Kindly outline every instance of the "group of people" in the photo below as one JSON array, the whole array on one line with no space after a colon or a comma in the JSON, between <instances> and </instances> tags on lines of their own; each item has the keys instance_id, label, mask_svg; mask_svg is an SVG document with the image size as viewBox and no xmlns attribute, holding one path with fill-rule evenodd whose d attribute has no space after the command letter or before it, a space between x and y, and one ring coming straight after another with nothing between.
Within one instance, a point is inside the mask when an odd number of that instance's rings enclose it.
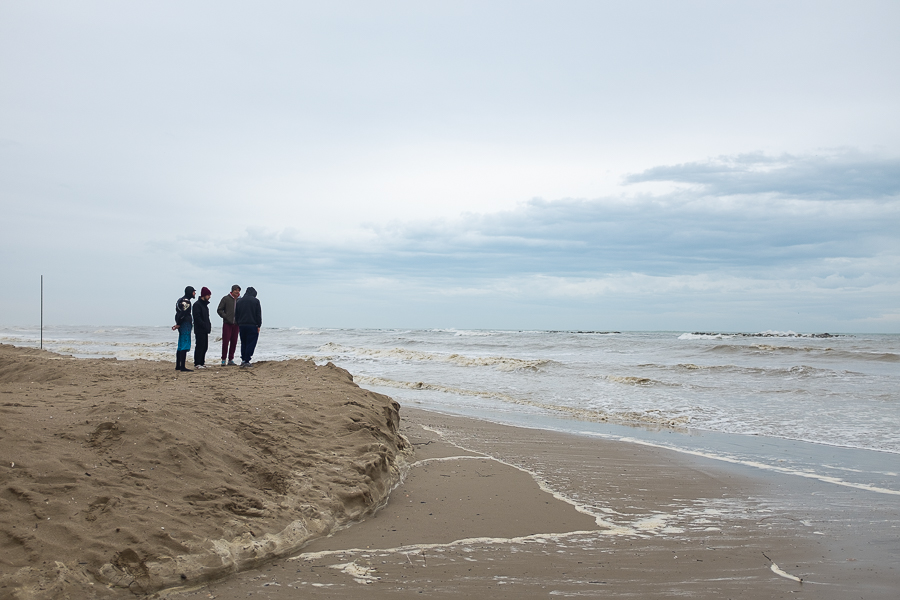
<instances>
[{"instance_id":1,"label":"group of people","mask_svg":"<svg viewBox=\"0 0 900 600\"><path fill-rule=\"evenodd\" d=\"M241 348L240 355L242 368L251 368L251 360L256 347L262 323L261 305L254 287L248 287L245 294L241 297L241 286L233 285L230 292L220 300L216 313L223 319L221 365L236 365L234 358L239 337ZM187 355L191 348L191 333L193 329L195 339L194 366L198 369L206 369L205 359L208 348L208 337L212 329L209 313L209 302L213 292L206 287L202 287L199 300L192 304L192 300L196 299L196 290L191 286L186 286L184 295L176 301L175 325L171 328L179 332L176 356L176 370L184 372L193 371L185 366Z\"/></svg>"}]
</instances>

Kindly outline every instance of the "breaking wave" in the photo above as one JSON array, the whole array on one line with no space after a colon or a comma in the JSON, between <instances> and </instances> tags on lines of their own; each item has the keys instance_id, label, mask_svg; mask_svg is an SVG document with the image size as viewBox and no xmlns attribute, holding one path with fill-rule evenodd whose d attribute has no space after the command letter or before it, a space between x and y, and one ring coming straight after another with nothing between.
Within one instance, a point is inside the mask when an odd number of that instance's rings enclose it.
<instances>
[{"instance_id":1,"label":"breaking wave","mask_svg":"<svg viewBox=\"0 0 900 600\"><path fill-rule=\"evenodd\" d=\"M423 362L428 361L443 362L465 367L480 367L484 366L493 367L505 371L530 370L535 371L555 361L544 359L523 359L498 356L476 357L457 354L446 354L413 350L402 348L370 348L346 347L336 343L330 342L318 348L319 352L328 354L351 355L381 359L392 359Z\"/></svg>"},{"instance_id":2,"label":"breaking wave","mask_svg":"<svg viewBox=\"0 0 900 600\"><path fill-rule=\"evenodd\" d=\"M892 353L881 353L860 351L838 350L831 347L799 346L791 346L766 344L733 345L725 344L720 344L704 350L706 352L730 354L763 353L779 353L796 354L827 353L828 358L840 359L885 362L900 362L900 354Z\"/></svg>"},{"instance_id":3,"label":"breaking wave","mask_svg":"<svg viewBox=\"0 0 900 600\"><path fill-rule=\"evenodd\" d=\"M647 386L661 383L661 382L648 378L629 376L607 375L606 379L612 382L630 385L636 385Z\"/></svg>"},{"instance_id":4,"label":"breaking wave","mask_svg":"<svg viewBox=\"0 0 900 600\"><path fill-rule=\"evenodd\" d=\"M798 333L791 331L785 331L785 332L769 330L769 331L753 333L739 333L697 332L682 334L677 338L681 340L700 339L718 339L741 338L812 338L821 339L841 337L847 337L841 334L819 333Z\"/></svg>"},{"instance_id":5,"label":"breaking wave","mask_svg":"<svg viewBox=\"0 0 900 600\"><path fill-rule=\"evenodd\" d=\"M354 376L355 383L400 389L423 390L490 399L518 405L563 413L569 418L582 421L610 423L629 425L650 425L676 428L686 426L692 418L685 415L667 415L662 410L653 409L642 411L624 411L612 412L559 405L522 399L498 392L471 390L433 383L400 381L379 377L363 376Z\"/></svg>"}]
</instances>

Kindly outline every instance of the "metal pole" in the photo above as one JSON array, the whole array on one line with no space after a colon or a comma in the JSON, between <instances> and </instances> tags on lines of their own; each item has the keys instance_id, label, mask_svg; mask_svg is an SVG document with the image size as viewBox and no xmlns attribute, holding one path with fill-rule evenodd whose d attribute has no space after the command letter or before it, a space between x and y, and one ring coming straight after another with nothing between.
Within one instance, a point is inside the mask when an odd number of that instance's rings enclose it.
<instances>
[{"instance_id":1,"label":"metal pole","mask_svg":"<svg viewBox=\"0 0 900 600\"><path fill-rule=\"evenodd\" d=\"M40 347L42 350L43 330L43 275L41 275L41 295L40 318Z\"/></svg>"}]
</instances>

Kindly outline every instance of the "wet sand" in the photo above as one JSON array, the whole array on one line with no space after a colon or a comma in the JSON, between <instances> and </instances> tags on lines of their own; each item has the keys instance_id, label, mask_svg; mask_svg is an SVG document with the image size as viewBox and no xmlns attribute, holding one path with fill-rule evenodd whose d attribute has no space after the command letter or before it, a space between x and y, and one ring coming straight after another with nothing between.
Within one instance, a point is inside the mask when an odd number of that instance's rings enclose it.
<instances>
[{"instance_id":1,"label":"wet sand","mask_svg":"<svg viewBox=\"0 0 900 600\"><path fill-rule=\"evenodd\" d=\"M842 489L839 493L785 476L760 476L712 461L634 444L507 426L399 407L389 398L360 389L343 370L300 361L260 364L250 372L228 367L176 376L168 364L143 361L73 360L40 351L0 348L0 598L122 598L144 593L167 598L326 598L465 597L530 598L577 597L656 598L680 596L703 598L894 598L899 587L896 501L888 497L868 520L870 496Z\"/></svg>"},{"instance_id":2,"label":"wet sand","mask_svg":"<svg viewBox=\"0 0 900 600\"><path fill-rule=\"evenodd\" d=\"M698 598L894 598L899 580L888 554L877 558L845 553L840 540L821 533L824 523L809 522L809 514L779 512L769 500L773 482L742 475L703 459L695 460L663 450L572 435L510 427L415 410L404 410L402 430L415 447L416 460L385 508L363 522L307 545L301 554L186 594L191 598L239 599L447 597L534 598L575 597L656 598L683 596Z\"/></svg>"}]
</instances>

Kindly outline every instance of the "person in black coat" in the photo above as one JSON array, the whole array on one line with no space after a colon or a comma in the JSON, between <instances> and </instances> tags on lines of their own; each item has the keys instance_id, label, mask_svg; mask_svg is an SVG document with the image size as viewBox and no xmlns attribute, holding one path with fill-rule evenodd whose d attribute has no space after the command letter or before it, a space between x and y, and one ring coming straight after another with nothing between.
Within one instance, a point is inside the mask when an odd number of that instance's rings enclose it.
<instances>
[{"instance_id":1,"label":"person in black coat","mask_svg":"<svg viewBox=\"0 0 900 600\"><path fill-rule=\"evenodd\" d=\"M203 287L201 291L201 298L192 306L192 313L194 326L195 340L194 364L197 369L205 369L205 357L208 347L208 336L211 331L211 323L209 315L209 301L211 296L211 292L207 287Z\"/></svg>"},{"instance_id":2,"label":"person in black coat","mask_svg":"<svg viewBox=\"0 0 900 600\"><path fill-rule=\"evenodd\" d=\"M191 301L196 295L195 289L191 286L186 286L184 295L176 301L175 324L171 329L179 331L179 335L176 356L176 370L184 372L191 372L185 365L187 352L190 350L190 346L192 323L192 306Z\"/></svg>"},{"instance_id":3,"label":"person in black coat","mask_svg":"<svg viewBox=\"0 0 900 600\"><path fill-rule=\"evenodd\" d=\"M250 362L257 343L262 322L261 306L256 291L253 287L248 287L244 295L237 303L235 309L235 318L238 325L241 344L241 367L251 367Z\"/></svg>"}]
</instances>

